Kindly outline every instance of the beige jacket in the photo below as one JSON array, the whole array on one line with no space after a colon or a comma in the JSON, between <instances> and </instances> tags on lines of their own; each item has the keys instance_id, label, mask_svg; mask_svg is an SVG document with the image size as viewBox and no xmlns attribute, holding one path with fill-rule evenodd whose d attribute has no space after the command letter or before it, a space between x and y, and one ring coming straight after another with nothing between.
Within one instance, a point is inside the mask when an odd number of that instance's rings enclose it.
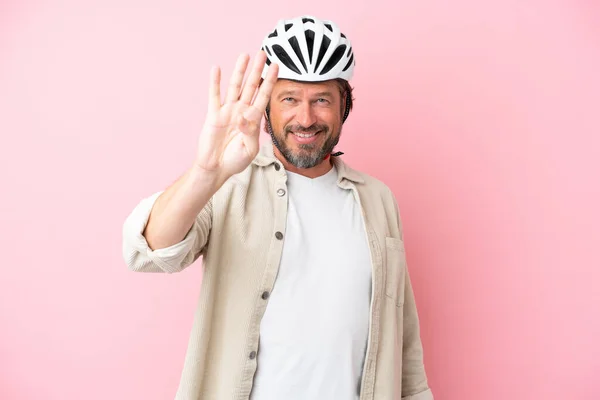
<instances>
[{"instance_id":1,"label":"beige jacket","mask_svg":"<svg viewBox=\"0 0 600 400\"><path fill-rule=\"evenodd\" d=\"M204 269L200 296L179 388L176 395L176 400L249 399L257 366L256 352L260 351L259 340L259 326L276 279L286 232L287 194L286 173L281 164L274 156L272 143L267 143L247 169L229 179L214 196L197 218L195 223L183 241L168 248L151 251L142 234L153 204L160 192L141 201L126 220L123 229L123 257L132 271L173 273L181 271L202 256ZM424 367L417 312L407 269L401 224L394 195L389 188L378 180L350 168L338 157L333 157L338 173L338 186L353 192L363 211L372 260L372 298L368 345L361 384L357 388L361 400L433 400L428 384Z\"/></svg>"}]
</instances>

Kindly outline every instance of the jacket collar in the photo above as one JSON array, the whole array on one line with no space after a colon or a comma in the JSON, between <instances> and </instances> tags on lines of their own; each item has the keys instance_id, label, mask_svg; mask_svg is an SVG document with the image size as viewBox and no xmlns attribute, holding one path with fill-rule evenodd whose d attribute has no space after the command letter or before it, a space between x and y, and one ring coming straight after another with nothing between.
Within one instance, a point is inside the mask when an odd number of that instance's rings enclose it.
<instances>
[{"instance_id":1,"label":"jacket collar","mask_svg":"<svg viewBox=\"0 0 600 400\"><path fill-rule=\"evenodd\" d=\"M338 183L340 183L344 180L348 180L357 183L364 183L364 179L361 174L350 167L338 156L331 157L338 172ZM259 152L253 161L253 164L258 166L265 167L276 163L280 163L274 154L274 144L270 141L265 141L265 143L261 144Z\"/></svg>"}]
</instances>

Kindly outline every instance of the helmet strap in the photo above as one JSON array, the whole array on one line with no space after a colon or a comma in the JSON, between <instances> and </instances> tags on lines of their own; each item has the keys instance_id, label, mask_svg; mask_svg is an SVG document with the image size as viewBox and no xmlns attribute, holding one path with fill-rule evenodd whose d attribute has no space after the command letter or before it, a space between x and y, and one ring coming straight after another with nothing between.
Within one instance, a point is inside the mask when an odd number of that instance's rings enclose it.
<instances>
[{"instance_id":1,"label":"helmet strap","mask_svg":"<svg viewBox=\"0 0 600 400\"><path fill-rule=\"evenodd\" d=\"M267 106L265 110L265 116L267 123L268 132L270 135L273 143L277 148L280 152L283 155L283 151L279 145L274 135L269 116L269 112L270 110L268 106Z\"/></svg>"},{"instance_id":2,"label":"helmet strap","mask_svg":"<svg viewBox=\"0 0 600 400\"><path fill-rule=\"evenodd\" d=\"M350 98L350 94L348 91L346 94L345 105L345 109L342 121L342 123L346 121L347 117L349 116L350 110L350 105L351 103Z\"/></svg>"}]
</instances>

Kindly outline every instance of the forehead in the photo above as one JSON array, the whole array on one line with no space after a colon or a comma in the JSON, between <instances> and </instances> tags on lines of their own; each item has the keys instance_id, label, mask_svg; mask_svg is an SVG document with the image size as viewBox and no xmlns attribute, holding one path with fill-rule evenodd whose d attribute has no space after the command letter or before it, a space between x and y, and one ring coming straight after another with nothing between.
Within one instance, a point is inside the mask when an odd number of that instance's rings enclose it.
<instances>
[{"instance_id":1,"label":"forehead","mask_svg":"<svg viewBox=\"0 0 600 400\"><path fill-rule=\"evenodd\" d=\"M281 93L288 92L294 92L300 95L305 95L310 96L311 94L328 92L334 95L339 95L339 86L337 82L332 80L321 82L300 82L284 79L279 79L274 86L273 93L276 96Z\"/></svg>"}]
</instances>

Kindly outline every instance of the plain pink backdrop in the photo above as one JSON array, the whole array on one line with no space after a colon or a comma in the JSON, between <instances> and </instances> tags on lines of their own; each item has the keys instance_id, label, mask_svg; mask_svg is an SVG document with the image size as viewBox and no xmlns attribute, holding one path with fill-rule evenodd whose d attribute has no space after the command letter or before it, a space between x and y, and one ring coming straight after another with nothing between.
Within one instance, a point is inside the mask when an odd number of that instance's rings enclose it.
<instances>
[{"instance_id":1,"label":"plain pink backdrop","mask_svg":"<svg viewBox=\"0 0 600 400\"><path fill-rule=\"evenodd\" d=\"M408 259L421 319L426 367L437 400L595 400L600 399L600 149L600 9L594 1L480 1L468 0L301 2L303 6L263 1L83 1L0 1L0 238L2 270L0 281L0 399L49 400L172 399L179 379L202 277L200 263L175 276L129 273L121 257L121 223L139 199L167 186L190 165L205 112L209 66L220 63L227 78L239 52L254 53L278 19L307 13L335 20L354 43L357 66L353 83L357 99L339 147L348 163L385 181L396 193L403 219Z\"/></svg>"}]
</instances>

